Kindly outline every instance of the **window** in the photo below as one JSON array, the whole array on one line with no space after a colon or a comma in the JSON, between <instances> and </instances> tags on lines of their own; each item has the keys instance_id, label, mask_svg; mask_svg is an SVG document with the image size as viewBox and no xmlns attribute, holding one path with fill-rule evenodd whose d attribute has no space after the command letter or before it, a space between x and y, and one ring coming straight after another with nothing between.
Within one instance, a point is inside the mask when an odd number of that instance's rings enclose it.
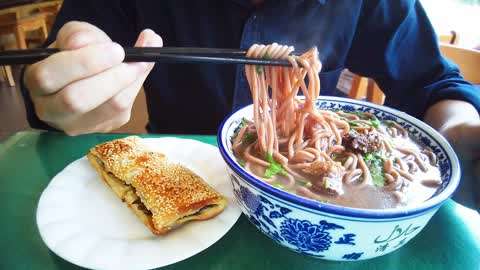
<instances>
[{"instance_id":1,"label":"window","mask_svg":"<svg viewBox=\"0 0 480 270\"><path fill-rule=\"evenodd\" d=\"M480 0L420 0L426 11L438 35L448 33L453 30L458 34L459 41L459 45L469 48L478 47L480 44L480 30L477 28L480 24Z\"/></svg>"}]
</instances>

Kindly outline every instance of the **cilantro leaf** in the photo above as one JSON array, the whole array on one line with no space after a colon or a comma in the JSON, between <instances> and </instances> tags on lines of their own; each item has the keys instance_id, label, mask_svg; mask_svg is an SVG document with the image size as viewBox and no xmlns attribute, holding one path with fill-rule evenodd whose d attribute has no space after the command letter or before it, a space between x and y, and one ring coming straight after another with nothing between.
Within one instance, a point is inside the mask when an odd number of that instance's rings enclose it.
<instances>
[{"instance_id":1,"label":"cilantro leaf","mask_svg":"<svg viewBox=\"0 0 480 270\"><path fill-rule=\"evenodd\" d=\"M351 128L352 127L357 127L362 126L365 124L369 125L377 129L380 127L381 123L376 117L368 120L364 119L363 120L368 122L361 122L361 125L358 120L349 120L347 121Z\"/></svg>"},{"instance_id":2,"label":"cilantro leaf","mask_svg":"<svg viewBox=\"0 0 480 270\"><path fill-rule=\"evenodd\" d=\"M378 129L381 123L377 118L373 118L375 119L370 120L370 122L373 127Z\"/></svg>"},{"instance_id":3,"label":"cilantro leaf","mask_svg":"<svg viewBox=\"0 0 480 270\"><path fill-rule=\"evenodd\" d=\"M372 179L375 186L382 187L384 186L385 182L384 176L382 172L378 172L375 170L373 171L376 173L372 173Z\"/></svg>"},{"instance_id":4,"label":"cilantro leaf","mask_svg":"<svg viewBox=\"0 0 480 270\"><path fill-rule=\"evenodd\" d=\"M310 181L302 179L303 180L299 180L297 183L302 186L309 188L313 185L312 184Z\"/></svg>"},{"instance_id":5,"label":"cilantro leaf","mask_svg":"<svg viewBox=\"0 0 480 270\"><path fill-rule=\"evenodd\" d=\"M231 138L232 140L237 137L237 136L239 132L244 126L248 124L248 120L246 118L242 118L242 120L239 125L235 128L233 136Z\"/></svg>"},{"instance_id":6,"label":"cilantro leaf","mask_svg":"<svg viewBox=\"0 0 480 270\"><path fill-rule=\"evenodd\" d=\"M247 145L254 142L257 138L257 135L254 133L245 133L244 137L243 138L242 142Z\"/></svg>"},{"instance_id":7,"label":"cilantro leaf","mask_svg":"<svg viewBox=\"0 0 480 270\"><path fill-rule=\"evenodd\" d=\"M267 152L266 159L269 164L269 166L265 171L264 177L266 178L270 178L278 174L282 175L286 175L287 174L286 171L280 163L276 162L273 158L272 154L268 153Z\"/></svg>"},{"instance_id":8,"label":"cilantro leaf","mask_svg":"<svg viewBox=\"0 0 480 270\"><path fill-rule=\"evenodd\" d=\"M273 186L280 189L285 189L285 186L281 184L277 183L274 183Z\"/></svg>"},{"instance_id":9,"label":"cilantro leaf","mask_svg":"<svg viewBox=\"0 0 480 270\"><path fill-rule=\"evenodd\" d=\"M264 68L262 66L258 65L256 65L255 68L257 73L260 74L264 71ZM261 59L271 59L271 56L269 54L265 54Z\"/></svg>"},{"instance_id":10,"label":"cilantro leaf","mask_svg":"<svg viewBox=\"0 0 480 270\"><path fill-rule=\"evenodd\" d=\"M244 125L248 124L248 120L244 117L243 117L240 125L242 126L240 127L246 126Z\"/></svg>"},{"instance_id":11,"label":"cilantro leaf","mask_svg":"<svg viewBox=\"0 0 480 270\"><path fill-rule=\"evenodd\" d=\"M348 121L349 126L352 127L358 127L359 125L359 124L353 121Z\"/></svg>"},{"instance_id":12,"label":"cilantro leaf","mask_svg":"<svg viewBox=\"0 0 480 270\"><path fill-rule=\"evenodd\" d=\"M264 70L262 66L256 65L255 67L257 74L261 74L263 71Z\"/></svg>"},{"instance_id":13,"label":"cilantro leaf","mask_svg":"<svg viewBox=\"0 0 480 270\"><path fill-rule=\"evenodd\" d=\"M245 167L245 163L247 163L242 159L238 159L238 164L239 162L240 166Z\"/></svg>"},{"instance_id":14,"label":"cilantro leaf","mask_svg":"<svg viewBox=\"0 0 480 270\"><path fill-rule=\"evenodd\" d=\"M364 159L370 171L374 185L379 187L383 187L385 183L385 178L383 170L384 158L380 155L376 153L367 153L364 157Z\"/></svg>"}]
</instances>

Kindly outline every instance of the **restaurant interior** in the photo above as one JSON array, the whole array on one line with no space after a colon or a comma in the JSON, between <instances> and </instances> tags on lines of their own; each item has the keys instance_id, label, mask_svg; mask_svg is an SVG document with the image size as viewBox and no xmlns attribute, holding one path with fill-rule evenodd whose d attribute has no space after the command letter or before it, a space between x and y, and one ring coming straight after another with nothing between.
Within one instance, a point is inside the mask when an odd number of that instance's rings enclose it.
<instances>
[{"instance_id":1,"label":"restaurant interior","mask_svg":"<svg viewBox=\"0 0 480 270\"><path fill-rule=\"evenodd\" d=\"M440 4L435 1L424 0L422 1L437 31L441 49L443 54L458 65L465 79L473 84L480 85L480 73L478 72L480 64L480 34L475 26L480 22L477 16L472 15L480 11L480 5L466 1L444 1ZM63 0L0 0L0 50L34 48L41 46L46 38L57 13L61 6ZM26 123L23 102L18 90L20 67L2 66L0 100L0 119L5 124L0 127L0 139L5 138L18 131L29 129L27 121ZM345 70L339 80L337 88L352 98L366 100L379 104L383 104L385 97L382 91L372 79L357 75ZM133 108L131 121L113 132L122 133L146 133L145 126L148 121L144 91L140 91ZM4 121L3 117L8 116L17 119L14 121ZM443 20L444 16L451 16L450 20Z\"/></svg>"},{"instance_id":2,"label":"restaurant interior","mask_svg":"<svg viewBox=\"0 0 480 270\"><path fill-rule=\"evenodd\" d=\"M146 95L142 87L133 104L130 120L119 128L105 134L84 135L71 137L55 132L40 132L30 127L20 87L23 65L0 65L0 192L0 197L6 194L0 205L0 226L11 221L2 219L2 213L19 224L9 224L0 241L0 248L10 255L5 261L0 255L0 269L128 269L152 269L158 266L179 269L265 269L480 269L480 217L477 209L471 209L446 197L436 205L428 205L416 212L414 207L397 216L389 208L383 213L366 211L365 218L379 219L357 230L377 234L368 241L356 231L363 214L336 206L331 207L320 198L320 207L306 200L291 199L280 191L257 185L250 179L244 161L228 152L230 146L235 154L235 137L254 125L240 117L242 111L235 113L224 122L216 136L180 135L155 144L155 135L147 135L148 116ZM229 193L225 200L216 198L215 204L203 206L181 218L188 219L228 203L226 210L209 226L200 227L207 232L198 234L192 229L175 231L168 236L178 236L181 241L177 242L160 236L163 232L147 221L153 213L137 198L120 197L123 202L142 205L136 213L155 236L132 217L115 208L114 213L128 221L113 228L100 228L105 224L111 225L108 215L99 204L120 201L108 191L101 191L97 197L88 193L102 188L83 179L103 179L111 188L121 180L105 168L112 160L102 155L112 146L104 141L123 138L120 148L136 146L138 137L124 137L138 134L153 149L161 148L177 159L175 151L184 150L179 160L207 168L205 174L214 176L220 166L220 181L227 181L226 185L208 181L217 191L204 188L208 194ZM480 92L480 0L420 0L436 32L441 55L457 65L462 76ZM0 0L0 52L43 48L62 6L63 0ZM433 145L431 153L439 156L439 174L445 183L432 198L439 197L454 184L452 178L469 178L473 186L464 186L456 193L478 189L480 176L478 157L476 171L459 161L446 141L420 120L406 116L407 126L426 135L418 139ZM82 198L82 205L78 206L79 216L86 215L85 224L96 227L88 210L99 208L98 213L92 214L100 224L95 232L104 237L101 244L90 239L88 234L65 237L57 233L64 230L53 223L76 219L65 213L64 208L47 213L49 207L55 208L62 203L53 199L48 189L55 190L60 198ZM346 69L341 72L336 88L348 98L369 103L351 103L360 108L384 104L386 97L380 86L371 78L361 76ZM282 175L297 175L300 170L287 172L269 151L265 160L255 161L268 168L261 179L265 180L268 173ZM65 243L71 240L81 248L102 249L98 254L83 253ZM409 171L409 165L427 156L422 150L422 156L413 153L405 166ZM356 122L347 127L353 129L370 119L349 115ZM340 161L346 164L361 162L360 153ZM319 209L328 217L320 221L310 215ZM119 188L134 192L143 190L132 183ZM190 141L199 141L215 148L192 144L192 149L185 149ZM393 221L385 231L378 225L391 217ZM157 165L166 157L154 154L152 164ZM341 256L329 261L333 249L341 251ZM403 114L385 109L384 115L392 114L392 119ZM311 149L301 153L308 158L318 153ZM78 180L80 184L67 187L68 178ZM413 173L397 173L397 177L412 177ZM119 235L132 228L126 240ZM397 251L393 252L418 234L417 238ZM99 177L88 165L87 158L99 173ZM383 123L389 133L392 127L387 120ZM267 148L278 147L279 141L273 141ZM336 220L337 210L347 216ZM72 230L83 227L65 223ZM369 245L369 251L353 249ZM423 216L427 206L435 209ZM108 256L118 263L104 262ZM239 124L236 130L225 125ZM393 253L378 258L386 250ZM264 208L251 210L255 204ZM141 153L148 156L157 150ZM432 216L432 221L419 233ZM52 244L55 237L63 240ZM476 193L476 202L480 203L480 196ZM368 128L380 125L375 121ZM205 157L195 157L200 151ZM388 163L381 163L380 167L386 168ZM318 209L302 212L309 207ZM121 242L123 249L114 246ZM232 210L232 204L241 206ZM249 145L244 155L248 157ZM17 206L25 212L18 213ZM16 196L15 203L8 203ZM158 255L165 248L165 255ZM134 247L139 238L142 242ZM20 183L28 178L30 182ZM201 185L195 182L188 185Z\"/></svg>"}]
</instances>

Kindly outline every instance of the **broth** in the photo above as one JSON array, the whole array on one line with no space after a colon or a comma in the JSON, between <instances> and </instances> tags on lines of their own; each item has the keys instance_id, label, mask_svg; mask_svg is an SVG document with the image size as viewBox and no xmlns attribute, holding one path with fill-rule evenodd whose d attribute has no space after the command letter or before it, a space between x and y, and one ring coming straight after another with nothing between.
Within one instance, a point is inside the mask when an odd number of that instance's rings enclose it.
<instances>
[{"instance_id":1,"label":"broth","mask_svg":"<svg viewBox=\"0 0 480 270\"><path fill-rule=\"evenodd\" d=\"M384 166L380 169L384 183L362 184L362 175L350 183L346 183L348 173L344 173L341 177L341 192L336 191L314 184L319 182L328 181L324 179L329 172L316 175L305 173L305 168L289 168L296 174L294 184L290 185L288 177L278 174L266 178L266 167L252 162L246 162L246 151L249 144L245 143L236 149L235 155L244 168L266 182L277 188L305 197L327 203L356 208L380 209L393 208L420 203L428 199L434 194L441 182L440 172L436 164L436 160L431 160L433 153L413 140L408 135L403 137L405 131L399 126L393 127L397 131L392 131L392 126L387 122L380 121L378 132L389 139L393 147L392 152L388 154L377 151L386 160L391 160L394 168L401 169L401 161L409 174L414 179L410 180L404 176L399 175L395 186L391 183L386 183ZM339 165L345 166L348 158L356 150L346 147L345 151L328 155ZM243 134L247 142L255 136L255 129L252 125L249 132ZM416 153L425 167L423 171L415 161ZM244 120L237 130L236 135L238 136L240 129L252 122ZM254 157L261 159L260 153L250 150ZM287 153L286 144L279 148L281 153ZM405 150L411 151L413 154L405 154ZM372 153L363 153L364 158ZM402 151L397 150L395 146L400 146ZM346 117L350 113L340 113ZM291 161L287 166L294 165ZM366 114L360 117L367 118ZM236 137L232 138L234 142Z\"/></svg>"}]
</instances>

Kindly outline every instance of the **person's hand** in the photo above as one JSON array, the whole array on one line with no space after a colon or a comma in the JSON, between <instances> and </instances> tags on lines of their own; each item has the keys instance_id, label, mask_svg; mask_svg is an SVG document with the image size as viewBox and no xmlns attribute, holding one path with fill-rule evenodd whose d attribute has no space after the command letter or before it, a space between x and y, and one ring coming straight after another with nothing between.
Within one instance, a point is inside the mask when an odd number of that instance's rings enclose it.
<instances>
[{"instance_id":1,"label":"person's hand","mask_svg":"<svg viewBox=\"0 0 480 270\"><path fill-rule=\"evenodd\" d=\"M467 161L480 161L480 116L474 107L467 102L455 100L445 100L435 104L429 108L426 114L425 121L440 132L452 145L460 159Z\"/></svg>"},{"instance_id":2,"label":"person's hand","mask_svg":"<svg viewBox=\"0 0 480 270\"><path fill-rule=\"evenodd\" d=\"M466 204L466 206L479 210L480 208L480 128L480 124L477 120L472 122L466 121L465 123L452 126L445 130L444 134L451 143L455 150L460 161L462 169L462 186L458 189L464 191L458 194L464 194L465 198L460 195L455 197L459 202ZM470 190L469 195L465 195L466 190Z\"/></svg>"},{"instance_id":3,"label":"person's hand","mask_svg":"<svg viewBox=\"0 0 480 270\"><path fill-rule=\"evenodd\" d=\"M467 102L456 100L445 100L436 103L427 110L425 121L438 130L450 143L453 147L460 161L462 169L462 182L457 191L458 196L456 198L458 202L465 203L467 207L480 208L480 117L474 106Z\"/></svg>"},{"instance_id":4,"label":"person's hand","mask_svg":"<svg viewBox=\"0 0 480 270\"><path fill-rule=\"evenodd\" d=\"M144 81L153 67L154 63L123 63L125 54L123 48L118 44L113 42L103 31L92 25L84 22L69 22L62 27L57 36L56 40L50 47L60 48L62 51L30 66L26 70L23 79L33 101L36 113L40 120L70 135L75 135L94 132L107 132L119 127L129 121L134 100ZM162 47L162 39L151 30L144 30L139 36L135 46Z\"/></svg>"}]
</instances>

